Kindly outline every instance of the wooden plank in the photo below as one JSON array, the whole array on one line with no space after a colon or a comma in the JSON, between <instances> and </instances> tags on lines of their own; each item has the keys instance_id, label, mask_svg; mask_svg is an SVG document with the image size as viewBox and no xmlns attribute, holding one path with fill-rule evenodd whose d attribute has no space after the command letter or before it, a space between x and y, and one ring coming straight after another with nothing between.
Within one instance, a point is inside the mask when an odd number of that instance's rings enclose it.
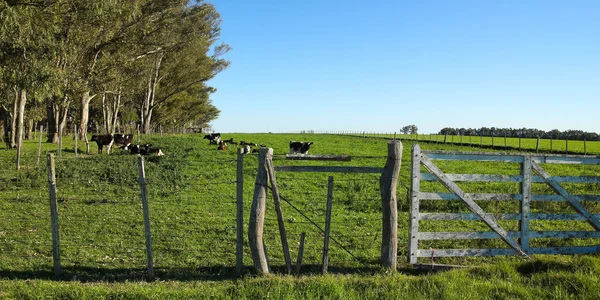
<instances>
[{"instance_id":1,"label":"wooden plank","mask_svg":"<svg viewBox=\"0 0 600 300\"><path fill-rule=\"evenodd\" d=\"M518 175L506 175L484 174L445 174L449 179L456 182L522 182L522 176ZM600 176L551 176L557 182L584 183L600 183ZM433 174L427 173L421 173L421 181L437 181L438 179ZM540 176L532 176L531 182L540 183L545 182L544 178Z\"/></svg>"},{"instance_id":2,"label":"wooden plank","mask_svg":"<svg viewBox=\"0 0 600 300\"><path fill-rule=\"evenodd\" d=\"M476 232L420 232L418 236L419 240L454 240L477 239L497 239L501 237L496 232L488 231L480 231ZM585 239L590 238L600 238L600 231L530 231L526 237L520 231L511 231L507 233L511 238L529 238L527 239L536 238L581 238Z\"/></svg>"},{"instance_id":3,"label":"wooden plank","mask_svg":"<svg viewBox=\"0 0 600 300\"><path fill-rule=\"evenodd\" d=\"M436 153L424 152L427 158L433 160L457 160L480 161L508 162L512 162L521 163L523 160L523 156L515 155L489 154L479 154L475 153L471 154L463 153Z\"/></svg>"},{"instance_id":4,"label":"wooden plank","mask_svg":"<svg viewBox=\"0 0 600 300\"><path fill-rule=\"evenodd\" d=\"M259 151L257 176L256 177L253 200L250 211L248 231L249 244L254 264L255 270L260 274L268 274L270 270L266 250L263 238L264 228L264 222L266 206L267 183L268 179L265 162L267 157L272 157L272 148L261 148Z\"/></svg>"},{"instance_id":5,"label":"wooden plank","mask_svg":"<svg viewBox=\"0 0 600 300\"><path fill-rule=\"evenodd\" d=\"M594 165L600 164L600 158L596 157L592 157L570 156L533 156L533 161L537 163L543 163L566 164L596 164Z\"/></svg>"},{"instance_id":6,"label":"wooden plank","mask_svg":"<svg viewBox=\"0 0 600 300\"><path fill-rule=\"evenodd\" d=\"M443 185L447 187L451 191L460 197L467 205L469 209L480 216L486 225L499 234L504 241L519 254L523 256L528 257L526 253L521 248L519 244L513 239L509 237L504 229L495 222L495 220L486 215L482 208L453 182L447 179L442 171L428 159L422 155L421 162L428 170L439 178Z\"/></svg>"},{"instance_id":7,"label":"wooden plank","mask_svg":"<svg viewBox=\"0 0 600 300\"><path fill-rule=\"evenodd\" d=\"M529 248L529 228L530 212L532 176L532 161L531 156L525 156L524 161L521 165L521 172L523 179L520 189L521 189L522 199L520 207L520 211L521 217L519 223L519 229L521 232L520 240L519 240L521 247L523 251L528 252Z\"/></svg>"},{"instance_id":8,"label":"wooden plank","mask_svg":"<svg viewBox=\"0 0 600 300\"><path fill-rule=\"evenodd\" d=\"M474 200L500 201L515 200L521 200L523 195L517 194L504 194L488 193L490 194L482 193L465 193L468 197ZM424 192L420 192L418 197L422 200L462 200L458 195L451 193L438 193Z\"/></svg>"},{"instance_id":9,"label":"wooden plank","mask_svg":"<svg viewBox=\"0 0 600 300\"><path fill-rule=\"evenodd\" d=\"M420 163L421 155L421 149L418 144L414 144L411 151L411 158L412 162L411 169L411 205L410 216L409 239L408 260L410 264L416 264L417 260L419 227L419 209L420 191L420 177L422 173L420 171L421 161Z\"/></svg>"},{"instance_id":10,"label":"wooden plank","mask_svg":"<svg viewBox=\"0 0 600 300\"><path fill-rule=\"evenodd\" d=\"M449 179L456 182L522 182L522 176L518 175L506 175L484 174L445 174ZM433 174L427 173L421 173L421 180L426 181L437 181L438 179Z\"/></svg>"},{"instance_id":11,"label":"wooden plank","mask_svg":"<svg viewBox=\"0 0 600 300\"><path fill-rule=\"evenodd\" d=\"M551 177L538 163L532 162L532 167L534 171L545 179L547 184L557 193L566 199L570 205L572 207L579 213L583 215L588 223L593 226L596 230L600 230L600 222L576 199L570 196L568 192L557 183Z\"/></svg>"},{"instance_id":12,"label":"wooden plank","mask_svg":"<svg viewBox=\"0 0 600 300\"><path fill-rule=\"evenodd\" d=\"M419 213L419 220L438 221L451 221L468 220L472 221L481 219L478 215L474 214L448 213ZM582 215L578 214L530 214L529 220L550 220L573 221L582 221L586 220ZM487 214L497 220L520 220L522 214ZM600 218L600 214L594 214L594 217Z\"/></svg>"},{"instance_id":13,"label":"wooden plank","mask_svg":"<svg viewBox=\"0 0 600 300\"><path fill-rule=\"evenodd\" d=\"M375 173L379 174L383 173L384 168L372 167L356 167L334 166L275 166L274 169L278 172L317 172L340 173Z\"/></svg>"},{"instance_id":14,"label":"wooden plank","mask_svg":"<svg viewBox=\"0 0 600 300\"><path fill-rule=\"evenodd\" d=\"M519 201L522 200L522 195L518 194L496 194L492 193L488 194L482 193L467 193L473 200L494 201L515 200ZM419 199L424 200L462 200L457 195L450 193L439 193L421 192L419 195ZM568 201L559 195L549 195L531 194L531 201L554 201L561 202ZM571 195L571 197L579 201L600 201L600 195Z\"/></svg>"},{"instance_id":15,"label":"wooden plank","mask_svg":"<svg viewBox=\"0 0 600 300\"><path fill-rule=\"evenodd\" d=\"M490 256L511 255L515 252L511 249L505 248L507 249L449 249L419 250L417 256L420 257L442 257L477 256ZM530 248L530 254L581 254L596 253L600 252L600 246L584 246L580 247L563 247L541 248Z\"/></svg>"},{"instance_id":16,"label":"wooden plank","mask_svg":"<svg viewBox=\"0 0 600 300\"><path fill-rule=\"evenodd\" d=\"M327 161L351 161L351 156L347 155L319 155L297 154L287 154L285 159L292 160L306 160Z\"/></svg>"}]
</instances>

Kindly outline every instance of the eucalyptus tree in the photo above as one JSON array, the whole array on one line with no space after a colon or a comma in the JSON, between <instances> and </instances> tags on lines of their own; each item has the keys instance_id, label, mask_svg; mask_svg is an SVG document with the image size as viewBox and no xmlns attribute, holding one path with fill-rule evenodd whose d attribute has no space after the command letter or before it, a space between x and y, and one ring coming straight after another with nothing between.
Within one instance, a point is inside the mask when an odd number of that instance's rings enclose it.
<instances>
[{"instance_id":1,"label":"eucalyptus tree","mask_svg":"<svg viewBox=\"0 0 600 300\"><path fill-rule=\"evenodd\" d=\"M38 99L48 92L51 88L48 84L52 75L52 58L55 52L54 36L57 26L56 11L58 7L55 2L47 1L31 1L26 2L14 1L0 1L0 20L2 25L0 29L0 71L2 83L5 92L9 91L14 93L13 111L12 115L14 127L12 126L13 137L16 137L17 159L17 168L19 168L19 160L24 128L24 121L25 111L28 95Z\"/></svg>"},{"instance_id":2,"label":"eucalyptus tree","mask_svg":"<svg viewBox=\"0 0 600 300\"><path fill-rule=\"evenodd\" d=\"M142 83L138 82L133 98L138 108L144 132L151 131L154 110L169 102L184 99L190 100L189 96L194 96L198 102L197 108L206 102L205 98L215 90L205 83L227 67L230 62L220 57L229 50L229 46L225 44L216 45L220 32L220 16L213 5L199 1L192 4L187 1L155 1L163 3L152 8L160 7L160 10L155 10L155 22L140 29L151 34L137 36L141 39L137 44L142 46L140 55L134 58L139 67ZM206 115L216 117L213 109ZM185 91L189 91L186 96L176 97Z\"/></svg>"}]
</instances>

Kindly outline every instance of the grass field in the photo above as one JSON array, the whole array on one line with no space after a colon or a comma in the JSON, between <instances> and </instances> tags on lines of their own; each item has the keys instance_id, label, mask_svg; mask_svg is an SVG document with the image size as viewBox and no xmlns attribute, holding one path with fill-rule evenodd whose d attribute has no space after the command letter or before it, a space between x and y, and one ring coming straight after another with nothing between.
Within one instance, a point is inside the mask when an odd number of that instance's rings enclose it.
<instances>
[{"instance_id":1,"label":"grass field","mask_svg":"<svg viewBox=\"0 0 600 300\"><path fill-rule=\"evenodd\" d=\"M399 272L391 274L378 267L381 235L381 204L378 175L304 173L282 173L277 177L292 259L295 263L300 233L307 232L302 270L299 277L284 275L284 263L272 200L268 197L265 238L273 275L255 278L245 232L244 277L235 277L236 207L236 154L233 148L226 152L218 151L199 135L143 136L141 142L149 142L162 148L166 157L146 157L146 162L156 281L146 282L146 261L144 231L136 157L117 150L109 156L96 154L95 145L91 145L91 154L83 154L85 147L79 142L79 155L75 157L72 140L65 139L61 157L56 157L56 167L60 225L62 275L58 278L53 278L47 171L45 167L45 152L56 152L57 145L43 143L41 165L37 167L37 142L26 140L21 170L15 171L15 150L0 149L0 223L0 298L231 298L235 299L276 298L392 298L396 299L563 298L591 299L600 294L600 260L597 255L575 256L536 256L532 261L516 257L474 258L451 258L444 262L481 267L433 273L415 271L406 262L409 205L408 198L411 142L404 142L402 168L398 188L399 230ZM223 138L249 141L274 148L274 165L314 164L382 167L386 161L386 139L332 135L290 134L223 134ZM310 154L344 154L353 156L351 163L285 161L289 140L314 141ZM334 198L329 275L320 276L323 240L320 228L324 227L328 175L334 175ZM247 226L257 167L257 154L244 157L245 230ZM482 151L475 147L421 142L422 149ZM598 167L568 166L555 172L598 175ZM598 193L598 185L572 188L579 193ZM509 174L515 170L488 165L483 168ZM450 163L443 166L447 170L465 168ZM490 186L471 186L472 191L484 190ZM501 190L513 187L491 187Z\"/></svg>"}]
</instances>

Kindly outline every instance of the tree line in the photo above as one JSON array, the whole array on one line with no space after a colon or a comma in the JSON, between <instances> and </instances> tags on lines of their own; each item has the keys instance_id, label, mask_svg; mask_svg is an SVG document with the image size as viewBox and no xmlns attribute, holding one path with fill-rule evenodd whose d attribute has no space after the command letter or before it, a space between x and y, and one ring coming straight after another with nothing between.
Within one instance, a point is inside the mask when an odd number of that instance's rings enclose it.
<instances>
[{"instance_id":1,"label":"tree line","mask_svg":"<svg viewBox=\"0 0 600 300\"><path fill-rule=\"evenodd\" d=\"M7 146L14 148L36 128L44 124L48 131L48 142L57 142L59 132L77 125L79 139L83 139L89 130L105 133L139 129L146 134L160 127L205 127L221 113L212 103L209 96L217 90L206 83L229 66L229 62L222 57L231 47L219 41L221 17L213 5L202 1L176 0L12 0L0 2L0 108L0 128Z\"/></svg>"},{"instance_id":2,"label":"tree line","mask_svg":"<svg viewBox=\"0 0 600 300\"><path fill-rule=\"evenodd\" d=\"M527 128L502 128L490 127L492 128L482 127L478 129L470 128L457 128L445 127L439 131L439 135L452 135L475 136L491 136L504 137L539 138L563 140L586 140L590 141L599 140L599 135L594 132L587 132L580 130L571 130L561 131L557 129L549 131L545 131L537 129Z\"/></svg>"}]
</instances>

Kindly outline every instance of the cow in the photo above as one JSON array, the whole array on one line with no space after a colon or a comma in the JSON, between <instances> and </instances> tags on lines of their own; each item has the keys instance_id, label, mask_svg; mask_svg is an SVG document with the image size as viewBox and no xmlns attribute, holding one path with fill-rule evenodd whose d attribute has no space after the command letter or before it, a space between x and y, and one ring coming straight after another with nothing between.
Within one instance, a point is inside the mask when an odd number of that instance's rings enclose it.
<instances>
[{"instance_id":1,"label":"cow","mask_svg":"<svg viewBox=\"0 0 600 300\"><path fill-rule=\"evenodd\" d=\"M219 147L218 145L217 150L221 150L226 151L227 149L227 145L224 141L220 141L219 143Z\"/></svg>"},{"instance_id":2,"label":"cow","mask_svg":"<svg viewBox=\"0 0 600 300\"><path fill-rule=\"evenodd\" d=\"M250 154L252 149L251 149L250 145L245 145L242 147L239 148L242 149L242 154Z\"/></svg>"},{"instance_id":3,"label":"cow","mask_svg":"<svg viewBox=\"0 0 600 300\"><path fill-rule=\"evenodd\" d=\"M104 135L93 135L90 141L96 141L98 148L98 153L102 155L102 149L104 145L107 145L107 154L109 154L113 144L121 145L123 149L127 150L129 145L130 145L133 138L133 134L124 134L126 135L118 134L106 134Z\"/></svg>"},{"instance_id":4,"label":"cow","mask_svg":"<svg viewBox=\"0 0 600 300\"><path fill-rule=\"evenodd\" d=\"M152 144L139 145L135 144L137 145L131 145L129 148L131 154L137 154L146 155L155 154L158 156L163 156L164 154L160 148L156 148L152 147Z\"/></svg>"},{"instance_id":5,"label":"cow","mask_svg":"<svg viewBox=\"0 0 600 300\"><path fill-rule=\"evenodd\" d=\"M220 140L220 133L213 133L205 135L203 139L207 139L209 140L209 144L219 144Z\"/></svg>"},{"instance_id":6,"label":"cow","mask_svg":"<svg viewBox=\"0 0 600 300\"><path fill-rule=\"evenodd\" d=\"M223 141L229 144L232 144L237 145L238 143L234 141L234 138L231 138L227 140L225 140Z\"/></svg>"},{"instance_id":7,"label":"cow","mask_svg":"<svg viewBox=\"0 0 600 300\"><path fill-rule=\"evenodd\" d=\"M241 141L238 143L242 146L248 145L249 146L257 147L257 144L255 143L250 142L246 142L242 140L243 141Z\"/></svg>"},{"instance_id":8,"label":"cow","mask_svg":"<svg viewBox=\"0 0 600 300\"><path fill-rule=\"evenodd\" d=\"M302 142L290 141L290 150L289 154L296 154L298 153L303 154L307 154L309 150L311 145L314 143L312 142Z\"/></svg>"}]
</instances>

